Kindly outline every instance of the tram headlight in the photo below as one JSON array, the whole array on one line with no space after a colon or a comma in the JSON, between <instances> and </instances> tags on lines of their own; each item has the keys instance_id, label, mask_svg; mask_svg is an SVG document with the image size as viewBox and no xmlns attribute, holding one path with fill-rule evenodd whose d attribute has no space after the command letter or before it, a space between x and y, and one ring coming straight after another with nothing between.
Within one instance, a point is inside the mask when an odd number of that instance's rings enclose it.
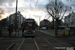
<instances>
[{"instance_id":1,"label":"tram headlight","mask_svg":"<svg viewBox=\"0 0 75 50\"><path fill-rule=\"evenodd\" d=\"M32 30L32 32L35 32L35 30Z\"/></svg>"},{"instance_id":2,"label":"tram headlight","mask_svg":"<svg viewBox=\"0 0 75 50\"><path fill-rule=\"evenodd\" d=\"M24 32L28 32L28 30L24 30Z\"/></svg>"},{"instance_id":3,"label":"tram headlight","mask_svg":"<svg viewBox=\"0 0 75 50\"><path fill-rule=\"evenodd\" d=\"M24 32L26 32L25 29Z\"/></svg>"}]
</instances>

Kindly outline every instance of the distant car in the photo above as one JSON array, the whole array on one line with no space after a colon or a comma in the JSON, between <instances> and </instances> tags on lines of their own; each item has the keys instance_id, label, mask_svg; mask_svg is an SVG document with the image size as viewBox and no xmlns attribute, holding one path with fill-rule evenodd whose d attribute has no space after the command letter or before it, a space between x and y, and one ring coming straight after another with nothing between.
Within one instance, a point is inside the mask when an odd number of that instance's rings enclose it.
<instances>
[{"instance_id":1,"label":"distant car","mask_svg":"<svg viewBox=\"0 0 75 50\"><path fill-rule=\"evenodd\" d=\"M66 28L64 29L69 30L71 29L66 27Z\"/></svg>"},{"instance_id":2,"label":"distant car","mask_svg":"<svg viewBox=\"0 0 75 50\"><path fill-rule=\"evenodd\" d=\"M40 28L43 29L43 30L47 28L45 27Z\"/></svg>"}]
</instances>

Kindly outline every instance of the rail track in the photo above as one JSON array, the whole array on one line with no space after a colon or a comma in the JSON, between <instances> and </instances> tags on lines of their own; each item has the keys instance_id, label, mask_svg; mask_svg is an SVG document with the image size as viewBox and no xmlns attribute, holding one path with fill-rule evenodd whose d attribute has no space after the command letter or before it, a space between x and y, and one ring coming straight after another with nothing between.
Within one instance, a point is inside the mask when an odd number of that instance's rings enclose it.
<instances>
[{"instance_id":1,"label":"rail track","mask_svg":"<svg viewBox=\"0 0 75 50\"><path fill-rule=\"evenodd\" d=\"M18 42L20 43L16 44L16 46L14 46L9 50L13 50L13 48L17 50L56 50L56 47L59 47L58 50L61 49L66 50L66 47L74 47L72 45L64 42L62 42L54 38L50 37L50 36L37 31L36 32L36 36L33 38L25 38L23 37L21 41L22 42Z\"/></svg>"},{"instance_id":2,"label":"rail track","mask_svg":"<svg viewBox=\"0 0 75 50\"><path fill-rule=\"evenodd\" d=\"M13 50L13 47L14 47L18 50L53 50L53 46L44 40L42 38L38 36L39 37L31 38L24 38L20 44L19 42L19 46L16 48L14 45L11 49L12 50Z\"/></svg>"},{"instance_id":3,"label":"rail track","mask_svg":"<svg viewBox=\"0 0 75 50\"><path fill-rule=\"evenodd\" d=\"M39 36L43 39L49 44L54 47L54 50L57 46L59 49L63 49L66 50L67 47L75 47L73 45L65 42L63 42L59 40L57 40L57 39L45 34L42 34L42 32L38 32L36 31L38 36Z\"/></svg>"},{"instance_id":4,"label":"rail track","mask_svg":"<svg viewBox=\"0 0 75 50\"><path fill-rule=\"evenodd\" d=\"M24 39L20 45L21 46L17 49L20 50L53 50L55 48L53 46L46 41L39 37L34 37L36 38L26 38L25 41Z\"/></svg>"}]
</instances>

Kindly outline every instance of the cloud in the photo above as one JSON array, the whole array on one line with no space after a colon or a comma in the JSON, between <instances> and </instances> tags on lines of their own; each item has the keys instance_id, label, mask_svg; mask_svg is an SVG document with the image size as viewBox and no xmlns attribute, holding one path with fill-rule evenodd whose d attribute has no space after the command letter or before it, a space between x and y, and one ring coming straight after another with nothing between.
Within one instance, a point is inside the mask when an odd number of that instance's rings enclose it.
<instances>
[{"instance_id":1,"label":"cloud","mask_svg":"<svg viewBox=\"0 0 75 50\"><path fill-rule=\"evenodd\" d=\"M22 15L23 14L23 16L27 16L27 17L31 15L32 16L37 19L38 16L41 16L42 17L42 20L44 17L48 13L46 12L45 6L49 2L49 0L18 0L18 11L20 11ZM10 15L10 13L14 13L16 9L15 8L16 7L16 1L15 0L0 0L0 8L2 8L3 9L5 13L8 13ZM65 3L69 1L62 0L62 1L64 4L69 5L69 4ZM72 1L73 3L72 4L74 4L75 2L74 0ZM52 0L53 2L54 0ZM51 1L51 0L50 1Z\"/></svg>"},{"instance_id":2,"label":"cloud","mask_svg":"<svg viewBox=\"0 0 75 50\"><path fill-rule=\"evenodd\" d=\"M5 3L9 3L10 7L14 1L12 0L0 0L0 5L4 5Z\"/></svg>"},{"instance_id":3,"label":"cloud","mask_svg":"<svg viewBox=\"0 0 75 50\"><path fill-rule=\"evenodd\" d=\"M43 11L44 8L46 8L42 5L45 5L48 1L49 0L44 1L46 0L18 0L18 10L22 12L28 13L29 11L33 12L31 11L38 11L38 12L40 11L38 10ZM5 13L10 13L15 12L16 3L15 0L0 0L0 8L3 8ZM39 15L41 14L37 14Z\"/></svg>"}]
</instances>

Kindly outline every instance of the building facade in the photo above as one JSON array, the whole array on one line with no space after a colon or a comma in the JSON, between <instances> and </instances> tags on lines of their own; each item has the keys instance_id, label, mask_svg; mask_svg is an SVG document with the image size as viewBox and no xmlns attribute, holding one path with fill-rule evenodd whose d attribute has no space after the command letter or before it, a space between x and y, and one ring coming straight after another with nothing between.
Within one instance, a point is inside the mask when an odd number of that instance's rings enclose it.
<instances>
[{"instance_id":1,"label":"building facade","mask_svg":"<svg viewBox=\"0 0 75 50\"><path fill-rule=\"evenodd\" d=\"M51 24L48 20L45 19L40 22L40 27L46 27L48 30L50 28Z\"/></svg>"},{"instance_id":2,"label":"building facade","mask_svg":"<svg viewBox=\"0 0 75 50\"><path fill-rule=\"evenodd\" d=\"M25 19L22 14L18 11L17 14L17 18L16 21L17 19L16 25L17 23L17 28L21 28L21 25L22 23ZM8 25L14 24L13 25L15 28L15 13L10 15L9 14L8 21Z\"/></svg>"},{"instance_id":3,"label":"building facade","mask_svg":"<svg viewBox=\"0 0 75 50\"><path fill-rule=\"evenodd\" d=\"M64 22L65 20L65 26L74 27L75 27L75 13L73 11L72 13L65 17Z\"/></svg>"}]
</instances>

